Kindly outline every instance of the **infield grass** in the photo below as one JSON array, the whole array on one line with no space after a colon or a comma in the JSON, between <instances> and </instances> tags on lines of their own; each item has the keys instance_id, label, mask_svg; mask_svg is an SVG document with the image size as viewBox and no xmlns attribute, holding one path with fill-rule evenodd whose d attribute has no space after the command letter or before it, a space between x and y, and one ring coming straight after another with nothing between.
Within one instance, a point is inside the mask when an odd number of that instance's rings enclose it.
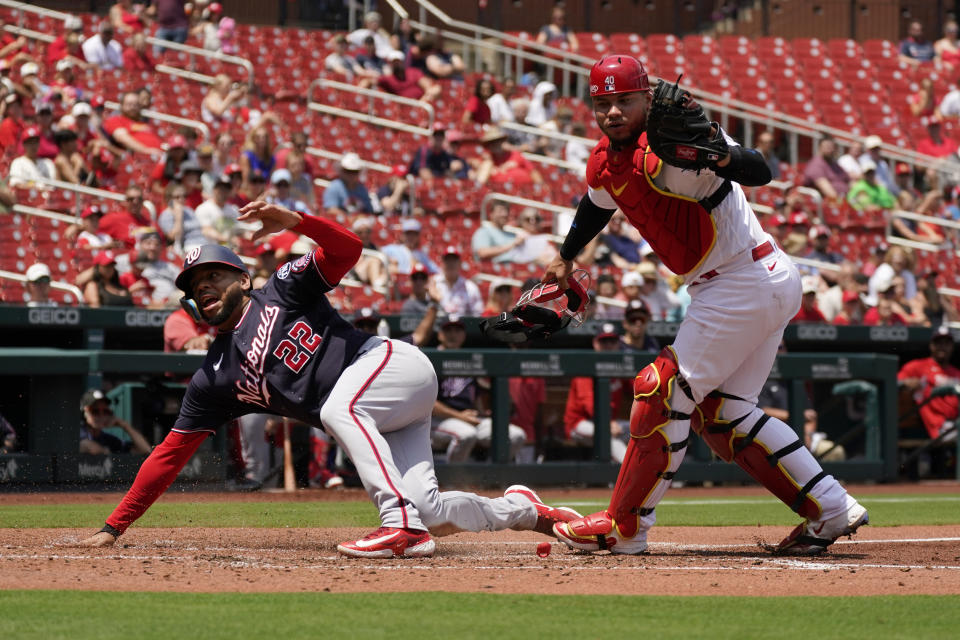
<instances>
[{"instance_id":1,"label":"infield grass","mask_svg":"<svg viewBox=\"0 0 960 640\"><path fill-rule=\"evenodd\" d=\"M156 503L137 523L137 527L372 527L378 524L377 514L370 501L318 502L274 502L266 500L257 502ZM714 498L666 499L657 509L657 521L660 526L725 526L792 525L798 521L798 517L773 497L718 497ZM871 526L935 525L960 523L960 493L927 495L866 495L860 501L869 509ZM99 527L112 510L112 505L82 504L0 505L0 527L33 527L54 528ZM583 514L606 508L607 502L560 501L555 504L572 506Z\"/></svg>"},{"instance_id":2,"label":"infield grass","mask_svg":"<svg viewBox=\"0 0 960 640\"><path fill-rule=\"evenodd\" d=\"M838 638L903 639L956 637L960 622L958 597L930 596L744 598L740 597L556 596L439 593L301 594L200 594L57 591L0 591L0 637L30 640L127 638L168 640L179 638L240 640L246 638L379 638L424 640L446 638L484 639L572 637L578 639L624 637L691 640L698 638L747 640L767 638L808 640Z\"/></svg>"}]
</instances>

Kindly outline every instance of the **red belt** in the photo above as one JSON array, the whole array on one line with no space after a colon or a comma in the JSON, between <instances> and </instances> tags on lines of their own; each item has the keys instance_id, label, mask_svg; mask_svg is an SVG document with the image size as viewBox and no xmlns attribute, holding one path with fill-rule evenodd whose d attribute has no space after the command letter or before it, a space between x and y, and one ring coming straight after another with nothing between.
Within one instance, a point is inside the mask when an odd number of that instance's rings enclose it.
<instances>
[{"instance_id":1,"label":"red belt","mask_svg":"<svg viewBox=\"0 0 960 640\"><path fill-rule=\"evenodd\" d=\"M769 240L751 249L751 254L754 262L758 261L771 254L774 252L774 246ZM709 280L719 275L719 274L715 269L701 274L698 280ZM692 284L699 284L696 282Z\"/></svg>"}]
</instances>

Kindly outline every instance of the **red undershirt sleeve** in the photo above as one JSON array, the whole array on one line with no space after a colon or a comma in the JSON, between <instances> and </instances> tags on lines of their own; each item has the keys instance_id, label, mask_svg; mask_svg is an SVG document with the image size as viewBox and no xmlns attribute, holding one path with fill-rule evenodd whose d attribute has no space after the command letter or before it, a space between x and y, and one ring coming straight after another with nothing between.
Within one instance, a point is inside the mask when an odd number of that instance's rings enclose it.
<instances>
[{"instance_id":1,"label":"red undershirt sleeve","mask_svg":"<svg viewBox=\"0 0 960 640\"><path fill-rule=\"evenodd\" d=\"M186 463L207 436L207 432L186 433L171 431L160 445L156 447L143 463L131 487L111 515L107 518L106 523L121 534L151 506L170 486Z\"/></svg>"},{"instance_id":2,"label":"red undershirt sleeve","mask_svg":"<svg viewBox=\"0 0 960 640\"><path fill-rule=\"evenodd\" d=\"M333 221L301 213L304 220L292 229L295 232L306 235L316 242L319 246L314 252L314 259L320 272L329 285L335 286L354 265L360 257L362 249L362 242L357 235Z\"/></svg>"}]
</instances>

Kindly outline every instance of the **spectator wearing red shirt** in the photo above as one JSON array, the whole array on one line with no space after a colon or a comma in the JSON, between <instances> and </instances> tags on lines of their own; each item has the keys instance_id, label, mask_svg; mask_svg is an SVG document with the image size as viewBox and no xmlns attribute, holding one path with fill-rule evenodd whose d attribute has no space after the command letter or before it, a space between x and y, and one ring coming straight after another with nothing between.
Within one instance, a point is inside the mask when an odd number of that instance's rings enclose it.
<instances>
[{"instance_id":1,"label":"spectator wearing red shirt","mask_svg":"<svg viewBox=\"0 0 960 640\"><path fill-rule=\"evenodd\" d=\"M162 142L151 124L142 119L140 101L137 92L126 92L122 95L120 113L107 118L103 123L103 129L119 146L134 152L159 157L161 152Z\"/></svg>"},{"instance_id":2,"label":"spectator wearing red shirt","mask_svg":"<svg viewBox=\"0 0 960 640\"><path fill-rule=\"evenodd\" d=\"M864 313L863 324L867 326L907 326L907 320L894 310L894 302L886 295L882 295L878 298L876 306L869 309Z\"/></svg>"},{"instance_id":3,"label":"spectator wearing red shirt","mask_svg":"<svg viewBox=\"0 0 960 640\"><path fill-rule=\"evenodd\" d=\"M9 149L18 149L22 133L26 127L23 117L22 99L18 94L12 93L3 98L6 107L5 112L5 116L0 124L0 151L5 152Z\"/></svg>"},{"instance_id":4,"label":"spectator wearing red shirt","mask_svg":"<svg viewBox=\"0 0 960 640\"><path fill-rule=\"evenodd\" d=\"M151 190L158 195L163 195L167 186L171 180L177 179L180 175L180 167L186 161L188 153L186 140L183 135L176 134L169 137L166 142L167 150L164 156L154 167L150 174Z\"/></svg>"},{"instance_id":5,"label":"spectator wearing red shirt","mask_svg":"<svg viewBox=\"0 0 960 640\"><path fill-rule=\"evenodd\" d=\"M13 60L21 50L25 48L27 44L27 39L23 35L16 37L5 31L5 21L0 16L0 59Z\"/></svg>"},{"instance_id":6,"label":"spectator wearing red shirt","mask_svg":"<svg viewBox=\"0 0 960 640\"><path fill-rule=\"evenodd\" d=\"M108 234L99 231L99 224L105 212L99 205L93 204L84 208L81 214L80 231L76 238L74 246L76 250L91 251L121 247L121 243L112 239ZM87 260L81 259L81 263Z\"/></svg>"},{"instance_id":7,"label":"spectator wearing red shirt","mask_svg":"<svg viewBox=\"0 0 960 640\"><path fill-rule=\"evenodd\" d=\"M496 92L493 83L489 78L481 78L476 82L474 95L470 97L467 103L461 119L462 124L466 125L472 123L480 125L485 125L491 123L491 110L486 101Z\"/></svg>"},{"instance_id":8,"label":"spectator wearing red shirt","mask_svg":"<svg viewBox=\"0 0 960 640\"><path fill-rule=\"evenodd\" d=\"M945 138L942 134L942 126L939 120L931 119L927 125L927 136L917 143L916 152L940 158L945 157L957 151L957 144L956 140Z\"/></svg>"},{"instance_id":9,"label":"spectator wearing red shirt","mask_svg":"<svg viewBox=\"0 0 960 640\"><path fill-rule=\"evenodd\" d=\"M213 340L216 330L208 325L198 323L182 309L178 309L165 319L164 328L164 352L193 351L206 351Z\"/></svg>"},{"instance_id":10,"label":"spectator wearing red shirt","mask_svg":"<svg viewBox=\"0 0 960 640\"><path fill-rule=\"evenodd\" d=\"M808 275L802 278L802 296L800 309L791 321L790 324L805 323L826 323L827 321L824 315L818 308L816 298L819 288L819 276Z\"/></svg>"},{"instance_id":11,"label":"spectator wearing red shirt","mask_svg":"<svg viewBox=\"0 0 960 640\"><path fill-rule=\"evenodd\" d=\"M530 162L518 151L506 148L504 144L507 138L506 134L497 127L491 127L484 135L482 139L485 154L477 171L477 182L482 185L488 182L498 186L509 183L515 187L542 183L543 179Z\"/></svg>"},{"instance_id":12,"label":"spectator wearing red shirt","mask_svg":"<svg viewBox=\"0 0 960 640\"><path fill-rule=\"evenodd\" d=\"M538 429L540 422L540 409L546 401L546 388L545 379L541 377L518 377L509 379L509 389L512 405L510 424L514 424L522 428L525 432L527 445L518 454L517 463L533 463L534 448L530 446L536 443L538 439Z\"/></svg>"},{"instance_id":13,"label":"spectator wearing red shirt","mask_svg":"<svg viewBox=\"0 0 960 640\"><path fill-rule=\"evenodd\" d=\"M843 291L842 298L842 307L840 312L833 318L832 324L837 325L854 325L862 323L863 307L859 294L856 291Z\"/></svg>"},{"instance_id":14,"label":"spectator wearing red shirt","mask_svg":"<svg viewBox=\"0 0 960 640\"><path fill-rule=\"evenodd\" d=\"M130 40L130 44L123 52L123 69L129 71L153 71L155 67L155 63L152 58L147 47L146 37L141 31L133 35Z\"/></svg>"},{"instance_id":15,"label":"spectator wearing red shirt","mask_svg":"<svg viewBox=\"0 0 960 640\"><path fill-rule=\"evenodd\" d=\"M567 437L586 445L592 443L595 431L594 418L594 379L589 377L575 377L571 381L564 417L564 426ZM623 422L616 419L627 390L631 390L630 385L619 379L610 379L611 441L611 459L621 464L626 452L626 442L629 437L629 427ZM613 323L604 323L593 341L593 349L598 352L620 352L620 338Z\"/></svg>"},{"instance_id":16,"label":"spectator wearing red shirt","mask_svg":"<svg viewBox=\"0 0 960 640\"><path fill-rule=\"evenodd\" d=\"M126 191L126 209L113 211L103 216L98 227L98 231L107 234L112 238L121 242L129 249L133 249L136 243L135 238L137 230L142 227L151 227L155 226L143 206L144 202L143 192L138 186L129 186Z\"/></svg>"},{"instance_id":17,"label":"spectator wearing red shirt","mask_svg":"<svg viewBox=\"0 0 960 640\"><path fill-rule=\"evenodd\" d=\"M426 102L430 102L438 96L441 90L440 86L427 77L417 69L405 66L405 55L398 51L392 51L387 56L390 66L390 73L383 74L377 80L377 86L382 90L392 94Z\"/></svg>"},{"instance_id":18,"label":"spectator wearing red shirt","mask_svg":"<svg viewBox=\"0 0 960 640\"><path fill-rule=\"evenodd\" d=\"M950 363L955 344L953 336L947 327L942 326L934 331L929 347L931 356L906 363L898 373L898 382L904 387L911 390L915 401L920 407L919 412L921 419L931 438L935 438L948 428L952 426L958 417L958 398L954 395L939 396L931 399L931 392L938 386L960 384L960 370Z\"/></svg>"}]
</instances>

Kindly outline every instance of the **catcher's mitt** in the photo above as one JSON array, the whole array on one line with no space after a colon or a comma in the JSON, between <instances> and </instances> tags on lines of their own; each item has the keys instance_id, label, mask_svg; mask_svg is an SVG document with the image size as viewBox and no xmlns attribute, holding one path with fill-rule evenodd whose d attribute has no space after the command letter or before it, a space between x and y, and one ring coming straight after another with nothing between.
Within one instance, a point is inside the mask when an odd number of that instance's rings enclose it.
<instances>
[{"instance_id":1,"label":"catcher's mitt","mask_svg":"<svg viewBox=\"0 0 960 640\"><path fill-rule=\"evenodd\" d=\"M647 118L647 140L650 147L657 156L669 164L686 169L696 169L711 168L728 153L728 146L718 125L707 120L702 107L694 100L689 92L679 88L679 77L675 84L660 80L654 92ZM716 134L712 132L712 126L716 126Z\"/></svg>"},{"instance_id":2,"label":"catcher's mitt","mask_svg":"<svg viewBox=\"0 0 960 640\"><path fill-rule=\"evenodd\" d=\"M589 293L590 278L586 271L580 269L570 274L567 279L568 288L562 291L557 283L542 283L523 293L512 310L497 317L481 321L480 328L486 336L505 343L521 343L531 340L545 339L564 328L573 320L578 327L583 321L584 311L589 302Z\"/></svg>"}]
</instances>

